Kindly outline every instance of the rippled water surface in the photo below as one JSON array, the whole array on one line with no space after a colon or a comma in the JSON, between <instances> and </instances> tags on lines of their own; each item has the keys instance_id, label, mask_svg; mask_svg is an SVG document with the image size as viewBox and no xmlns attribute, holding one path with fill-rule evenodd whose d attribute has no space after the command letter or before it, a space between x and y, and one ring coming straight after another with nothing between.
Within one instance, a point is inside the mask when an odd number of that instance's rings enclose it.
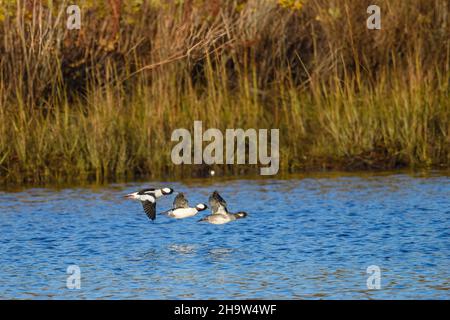
<instances>
[{"instance_id":1,"label":"rippled water surface","mask_svg":"<svg viewBox=\"0 0 450 320\"><path fill-rule=\"evenodd\" d=\"M236 299L242 298L271 299L353 299L384 299L389 298L450 299L450 178L443 174L419 175L393 174L387 175L346 175L293 177L281 180L199 180L186 183L167 183L155 182L114 185L100 188L28 189L17 191L0 191L0 298L48 299L122 298L157 299ZM176 221L160 215L153 224L144 214L140 203L123 199L124 194L151 185L162 186L169 185L178 191L184 191L192 204L205 201L216 188L227 201L231 211L243 210L249 213L248 218L220 226L196 223L200 216ZM68 265L78 265L81 271L81 290L69 290L66 286ZM381 274L381 290L368 290L366 268L372 265L380 266ZM158 201L158 211L169 209L174 195Z\"/></svg>"}]
</instances>

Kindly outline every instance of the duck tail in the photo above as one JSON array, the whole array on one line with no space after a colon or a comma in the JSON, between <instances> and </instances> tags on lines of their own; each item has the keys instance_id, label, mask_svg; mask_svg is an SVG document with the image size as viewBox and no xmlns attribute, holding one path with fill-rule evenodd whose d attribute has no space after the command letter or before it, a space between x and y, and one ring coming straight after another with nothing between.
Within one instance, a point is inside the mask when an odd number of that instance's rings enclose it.
<instances>
[{"instance_id":1,"label":"duck tail","mask_svg":"<svg viewBox=\"0 0 450 320\"><path fill-rule=\"evenodd\" d=\"M245 212L237 212L239 213L235 213L234 216L236 219L240 219L245 218L249 215Z\"/></svg>"},{"instance_id":2,"label":"duck tail","mask_svg":"<svg viewBox=\"0 0 450 320\"><path fill-rule=\"evenodd\" d=\"M167 215L173 210L171 209L169 210L168 210L158 213L161 215Z\"/></svg>"}]
</instances>

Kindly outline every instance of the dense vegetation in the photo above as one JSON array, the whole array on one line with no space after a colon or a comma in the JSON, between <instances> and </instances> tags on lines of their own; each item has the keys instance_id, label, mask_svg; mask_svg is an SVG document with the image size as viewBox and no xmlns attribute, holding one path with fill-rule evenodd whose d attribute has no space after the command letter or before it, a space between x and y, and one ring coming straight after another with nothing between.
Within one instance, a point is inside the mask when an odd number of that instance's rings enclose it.
<instances>
[{"instance_id":1,"label":"dense vegetation","mask_svg":"<svg viewBox=\"0 0 450 320\"><path fill-rule=\"evenodd\" d=\"M192 128L193 120L203 120L204 127L229 128L280 128L281 172L311 169L370 169L408 167L448 167L450 160L450 43L449 2L444 0L376 0L382 11L382 30L367 30L367 7L375 1L325 0L192 0L166 1L136 0L72 1L82 9L82 26L80 30L66 30L67 1L0 0L0 180L7 182L45 182L63 180L114 180L142 175L155 177L202 174L203 166L174 166L170 159L172 130L183 127ZM216 168L223 173L241 173L242 166Z\"/></svg>"}]
</instances>

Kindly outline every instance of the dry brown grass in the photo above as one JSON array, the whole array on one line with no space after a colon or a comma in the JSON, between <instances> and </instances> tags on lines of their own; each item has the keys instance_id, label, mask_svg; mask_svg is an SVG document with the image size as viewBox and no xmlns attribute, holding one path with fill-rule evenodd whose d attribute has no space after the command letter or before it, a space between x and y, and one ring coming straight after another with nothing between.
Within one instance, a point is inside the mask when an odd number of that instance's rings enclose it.
<instances>
[{"instance_id":1,"label":"dry brown grass","mask_svg":"<svg viewBox=\"0 0 450 320\"><path fill-rule=\"evenodd\" d=\"M67 31L65 5L51 7L47 1L31 1L29 6L10 3L9 12L0 23L0 173L2 180L14 182L45 182L59 180L112 180L147 175L156 177L198 174L204 168L175 166L170 162L171 130L182 127L191 128L194 120L203 120L206 127L231 128L280 128L282 172L315 168L342 168L449 167L450 80L449 8L447 2L438 0L378 1L382 9L382 31L369 31L365 25L369 1L304 1L300 10L282 7L275 1L237 1L185 1L180 5L164 2L146 1L137 11L132 1L122 4L120 29L114 27L118 12L107 6L86 3L81 31ZM229 173L240 172L241 167L220 168Z\"/></svg>"}]
</instances>

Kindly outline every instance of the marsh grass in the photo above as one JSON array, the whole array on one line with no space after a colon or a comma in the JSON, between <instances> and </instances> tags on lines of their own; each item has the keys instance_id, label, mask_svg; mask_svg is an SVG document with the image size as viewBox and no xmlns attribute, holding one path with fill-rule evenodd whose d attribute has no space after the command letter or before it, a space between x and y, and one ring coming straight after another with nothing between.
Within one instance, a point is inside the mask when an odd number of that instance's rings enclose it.
<instances>
[{"instance_id":1,"label":"marsh grass","mask_svg":"<svg viewBox=\"0 0 450 320\"><path fill-rule=\"evenodd\" d=\"M448 7L445 1L402 1L395 5L388 1L379 1L383 14L382 31L369 31L365 28L366 8L371 3L348 1L302 1L302 5L289 6L290 1L250 1L210 1L207 6L190 0L178 5L148 1L138 9L123 7L120 30L111 30L107 7L87 6L82 31L68 31L64 28L65 20L64 6L57 8L38 1L30 8L20 2L9 6L14 10L2 18L0 52L0 173L2 182L111 181L147 176L156 178L205 175L208 168L204 166L174 166L170 159L172 130L179 128L192 129L194 120L202 120L205 128L280 128L281 172L288 172L311 169L388 169L404 167L448 167L450 160L450 101L449 97L450 57ZM218 174L239 174L257 170L251 166L216 166ZM100 23L98 17L102 11L106 18Z\"/></svg>"}]
</instances>

